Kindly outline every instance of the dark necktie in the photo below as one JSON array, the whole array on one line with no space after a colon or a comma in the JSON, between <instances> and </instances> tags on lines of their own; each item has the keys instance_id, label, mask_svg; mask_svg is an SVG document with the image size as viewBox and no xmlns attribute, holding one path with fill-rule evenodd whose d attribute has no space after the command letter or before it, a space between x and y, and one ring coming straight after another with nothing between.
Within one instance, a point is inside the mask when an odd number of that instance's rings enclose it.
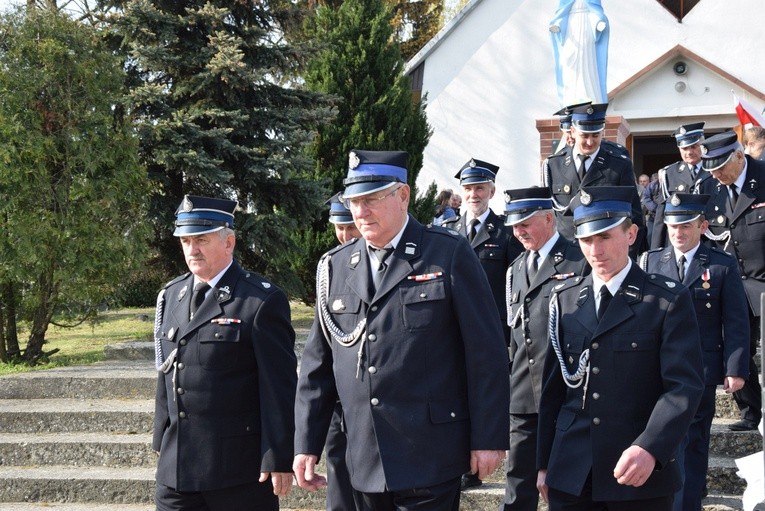
<instances>
[{"instance_id":1,"label":"dark necktie","mask_svg":"<svg viewBox=\"0 0 765 511\"><path fill-rule=\"evenodd\" d=\"M530 254L530 264L528 270L528 278L529 282L533 281L538 271L539 263L539 253L536 251L532 251Z\"/></svg>"},{"instance_id":2,"label":"dark necktie","mask_svg":"<svg viewBox=\"0 0 765 511\"><path fill-rule=\"evenodd\" d=\"M684 255L680 255L682 256L678 259L677 267L678 273L678 281L683 282L685 274L685 271L686 259Z\"/></svg>"},{"instance_id":3,"label":"dark necktie","mask_svg":"<svg viewBox=\"0 0 765 511\"><path fill-rule=\"evenodd\" d=\"M694 165L690 167L690 174L691 176L693 181L695 181L697 176L697 167L698 166Z\"/></svg>"},{"instance_id":4,"label":"dark necktie","mask_svg":"<svg viewBox=\"0 0 765 511\"><path fill-rule=\"evenodd\" d=\"M392 253L395 248L391 247L390 248L378 249L372 248L376 256L379 263L377 270L373 272L373 281L375 285L375 288L378 288L386 270L388 266L386 262L388 258Z\"/></svg>"},{"instance_id":5,"label":"dark necktie","mask_svg":"<svg viewBox=\"0 0 765 511\"><path fill-rule=\"evenodd\" d=\"M612 298L612 296L606 285L602 285L599 292L600 300L599 306L597 311L597 315L598 321L600 321L609 305Z\"/></svg>"},{"instance_id":6,"label":"dark necktie","mask_svg":"<svg viewBox=\"0 0 765 511\"><path fill-rule=\"evenodd\" d=\"M191 300L190 307L190 312L189 319L191 320L203 302L205 297L206 292L211 288L207 283L200 282L195 285Z\"/></svg>"},{"instance_id":7,"label":"dark necktie","mask_svg":"<svg viewBox=\"0 0 765 511\"><path fill-rule=\"evenodd\" d=\"M474 218L469 222L468 227L468 239L471 243L472 242L477 232L479 224L480 224L480 220L476 218Z\"/></svg>"},{"instance_id":8,"label":"dark necktie","mask_svg":"<svg viewBox=\"0 0 765 511\"><path fill-rule=\"evenodd\" d=\"M737 186L735 184L731 184L730 186L729 184L730 194L730 199L731 211L735 210L735 209L739 195L737 190Z\"/></svg>"},{"instance_id":9,"label":"dark necktie","mask_svg":"<svg viewBox=\"0 0 765 511\"><path fill-rule=\"evenodd\" d=\"M578 173L580 181L583 181L584 175L586 171L586 162L589 158L589 156L587 155L579 154L578 157L580 161L580 165L578 171Z\"/></svg>"}]
</instances>

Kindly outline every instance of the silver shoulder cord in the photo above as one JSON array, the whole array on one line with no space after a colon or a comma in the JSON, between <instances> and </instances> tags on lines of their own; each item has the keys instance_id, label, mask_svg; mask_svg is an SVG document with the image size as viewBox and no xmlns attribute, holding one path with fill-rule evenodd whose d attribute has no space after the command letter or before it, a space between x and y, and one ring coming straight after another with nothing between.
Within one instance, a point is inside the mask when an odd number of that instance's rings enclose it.
<instances>
[{"instance_id":1,"label":"silver shoulder cord","mask_svg":"<svg viewBox=\"0 0 765 511\"><path fill-rule=\"evenodd\" d=\"M518 309L515 314L513 314L512 299L512 281L513 265L511 264L508 268L506 275L506 293L507 315L507 323L509 327L513 328L517 327L519 319L522 321L522 326L525 326L525 307L523 303L520 304Z\"/></svg>"},{"instance_id":2,"label":"silver shoulder cord","mask_svg":"<svg viewBox=\"0 0 765 511\"><path fill-rule=\"evenodd\" d=\"M545 159L543 164L544 168L543 172L544 186L552 190L552 181L550 171L549 163L549 159ZM554 194L551 194L551 198L553 203L553 209L556 211L561 212L566 210L568 206L560 204L556 199Z\"/></svg>"},{"instance_id":3,"label":"silver shoulder cord","mask_svg":"<svg viewBox=\"0 0 765 511\"><path fill-rule=\"evenodd\" d=\"M351 333L346 333L334 322L328 308L329 286L329 262L332 257L328 255L321 259L317 267L317 305L319 322L325 337L330 347L332 339L343 347L348 347L353 346L360 338L361 340L357 356L357 363L356 378L359 378L363 349L366 339L365 330L367 318L364 316Z\"/></svg>"},{"instance_id":4,"label":"silver shoulder cord","mask_svg":"<svg viewBox=\"0 0 765 511\"><path fill-rule=\"evenodd\" d=\"M658 171L658 178L660 189L661 194L664 200L667 200L669 197L669 193L668 189L669 187L667 175L666 166Z\"/></svg>"},{"instance_id":5,"label":"silver shoulder cord","mask_svg":"<svg viewBox=\"0 0 765 511\"><path fill-rule=\"evenodd\" d=\"M568 387L574 389L584 385L583 390L584 392L583 397L582 408L584 408L590 371L589 356L589 348L585 349L580 355L577 369L574 374L569 373L563 357L559 342L558 306L557 293L551 296L549 309L548 334L552 345L558 359L564 381Z\"/></svg>"},{"instance_id":6,"label":"silver shoulder cord","mask_svg":"<svg viewBox=\"0 0 765 511\"><path fill-rule=\"evenodd\" d=\"M171 366L174 370L172 380L173 388L175 388L175 370L176 366L175 361L177 354L177 348L172 351L166 360L163 360L164 356L160 336L160 331L163 317L164 307L164 295L166 290L162 289L158 295L155 311L154 333L155 351L155 368L165 374L169 373ZM175 391L173 394L173 400L175 400Z\"/></svg>"},{"instance_id":7,"label":"silver shoulder cord","mask_svg":"<svg viewBox=\"0 0 765 511\"><path fill-rule=\"evenodd\" d=\"M730 230L728 230L718 235L713 234L711 230L708 228L703 234L709 239L715 241L725 241L725 246L724 244L723 250L727 252L727 249L730 242L731 235Z\"/></svg>"}]
</instances>

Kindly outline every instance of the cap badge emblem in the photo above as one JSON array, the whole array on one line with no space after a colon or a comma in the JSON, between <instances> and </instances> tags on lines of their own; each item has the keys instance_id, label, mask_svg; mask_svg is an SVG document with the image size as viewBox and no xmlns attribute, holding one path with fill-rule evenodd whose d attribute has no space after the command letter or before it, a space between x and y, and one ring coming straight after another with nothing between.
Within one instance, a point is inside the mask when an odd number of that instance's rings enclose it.
<instances>
[{"instance_id":1,"label":"cap badge emblem","mask_svg":"<svg viewBox=\"0 0 765 511\"><path fill-rule=\"evenodd\" d=\"M686 130L686 129L683 125L681 128L680 126L679 132L681 135L685 135L687 131Z\"/></svg>"},{"instance_id":2,"label":"cap badge emblem","mask_svg":"<svg viewBox=\"0 0 765 511\"><path fill-rule=\"evenodd\" d=\"M588 205L592 202L592 198L590 194L584 191L581 191L580 197L580 201L583 205L587 206Z\"/></svg>"},{"instance_id":3,"label":"cap badge emblem","mask_svg":"<svg viewBox=\"0 0 765 511\"><path fill-rule=\"evenodd\" d=\"M349 153L349 168L353 170L357 168L360 164L360 160L357 154L353 151Z\"/></svg>"},{"instance_id":4,"label":"cap badge emblem","mask_svg":"<svg viewBox=\"0 0 765 511\"><path fill-rule=\"evenodd\" d=\"M587 114L590 115L594 113L594 109L590 106L586 111Z\"/></svg>"},{"instance_id":5,"label":"cap badge emblem","mask_svg":"<svg viewBox=\"0 0 765 511\"><path fill-rule=\"evenodd\" d=\"M505 202L508 204L512 202L512 197L510 194L506 192L505 195Z\"/></svg>"},{"instance_id":6,"label":"cap badge emblem","mask_svg":"<svg viewBox=\"0 0 765 511\"><path fill-rule=\"evenodd\" d=\"M675 206L679 206L681 203L681 201L678 195L677 194L673 194L673 195L670 202L671 202L671 205Z\"/></svg>"},{"instance_id":7,"label":"cap badge emblem","mask_svg":"<svg viewBox=\"0 0 765 511\"><path fill-rule=\"evenodd\" d=\"M191 200L186 196L183 201L182 206L182 210L185 212L189 212L193 210L194 206Z\"/></svg>"},{"instance_id":8,"label":"cap badge emblem","mask_svg":"<svg viewBox=\"0 0 765 511\"><path fill-rule=\"evenodd\" d=\"M708 152L708 148L704 145L701 146L701 151L702 155L706 155Z\"/></svg>"},{"instance_id":9,"label":"cap badge emblem","mask_svg":"<svg viewBox=\"0 0 765 511\"><path fill-rule=\"evenodd\" d=\"M475 168L477 165L474 159L471 159L469 165L471 168Z\"/></svg>"}]
</instances>

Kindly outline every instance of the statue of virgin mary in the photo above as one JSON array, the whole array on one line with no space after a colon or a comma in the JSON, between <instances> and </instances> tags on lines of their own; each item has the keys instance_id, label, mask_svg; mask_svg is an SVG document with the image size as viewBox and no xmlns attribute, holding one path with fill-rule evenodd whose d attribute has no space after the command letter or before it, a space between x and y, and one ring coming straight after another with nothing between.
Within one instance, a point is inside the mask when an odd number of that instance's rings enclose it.
<instances>
[{"instance_id":1,"label":"statue of virgin mary","mask_svg":"<svg viewBox=\"0 0 765 511\"><path fill-rule=\"evenodd\" d=\"M608 53L609 25L600 0L561 0L549 28L552 40L555 64L558 97L561 105L569 105L585 101L596 103L607 103L606 76Z\"/></svg>"}]
</instances>

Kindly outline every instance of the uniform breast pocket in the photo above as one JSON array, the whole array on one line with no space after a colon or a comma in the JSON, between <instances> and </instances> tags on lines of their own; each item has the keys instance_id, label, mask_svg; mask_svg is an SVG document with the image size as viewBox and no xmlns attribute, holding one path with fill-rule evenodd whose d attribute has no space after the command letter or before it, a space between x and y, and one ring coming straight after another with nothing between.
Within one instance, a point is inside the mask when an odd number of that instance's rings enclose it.
<instances>
[{"instance_id":1,"label":"uniform breast pocket","mask_svg":"<svg viewBox=\"0 0 765 511\"><path fill-rule=\"evenodd\" d=\"M568 370L571 374L575 373L578 367L581 354L589 344L589 339L580 332L565 330L562 333L562 342L560 342L561 351Z\"/></svg>"},{"instance_id":2,"label":"uniform breast pocket","mask_svg":"<svg viewBox=\"0 0 765 511\"><path fill-rule=\"evenodd\" d=\"M410 331L422 330L431 326L434 321L439 321L438 313L444 313L447 309L441 302L445 300L446 296L445 283L441 280L437 280L399 289L402 308L403 319L403 323L406 329Z\"/></svg>"},{"instance_id":3,"label":"uniform breast pocket","mask_svg":"<svg viewBox=\"0 0 765 511\"><path fill-rule=\"evenodd\" d=\"M503 254L500 250L500 246L491 247L485 248L480 251L478 255L480 260L503 260Z\"/></svg>"},{"instance_id":4,"label":"uniform breast pocket","mask_svg":"<svg viewBox=\"0 0 765 511\"><path fill-rule=\"evenodd\" d=\"M238 354L240 347L240 324L231 324L229 325L215 325L208 329L201 329L198 334L199 359L202 366L210 370L223 369L228 369L236 365L241 358Z\"/></svg>"},{"instance_id":5,"label":"uniform breast pocket","mask_svg":"<svg viewBox=\"0 0 765 511\"><path fill-rule=\"evenodd\" d=\"M765 207L759 207L746 215L746 221L747 225L752 226L756 225L760 228L762 228L765 221ZM762 234L762 231L759 232Z\"/></svg>"},{"instance_id":6,"label":"uniform breast pocket","mask_svg":"<svg viewBox=\"0 0 765 511\"><path fill-rule=\"evenodd\" d=\"M614 365L617 373L623 381L630 381L631 378L635 381L645 381L646 376L644 373L645 367L652 367L657 361L659 344L656 337L649 333L638 333L613 336Z\"/></svg>"},{"instance_id":7,"label":"uniform breast pocket","mask_svg":"<svg viewBox=\"0 0 765 511\"><path fill-rule=\"evenodd\" d=\"M720 314L720 299L721 289L719 288L713 287L708 289L698 288L693 288L693 293L694 303L697 315L703 315Z\"/></svg>"},{"instance_id":8,"label":"uniform breast pocket","mask_svg":"<svg viewBox=\"0 0 765 511\"><path fill-rule=\"evenodd\" d=\"M357 295L351 294L336 294L328 296L327 307L334 320L341 329L347 332L351 332L356 326L359 320L358 314L361 308L361 300Z\"/></svg>"}]
</instances>

